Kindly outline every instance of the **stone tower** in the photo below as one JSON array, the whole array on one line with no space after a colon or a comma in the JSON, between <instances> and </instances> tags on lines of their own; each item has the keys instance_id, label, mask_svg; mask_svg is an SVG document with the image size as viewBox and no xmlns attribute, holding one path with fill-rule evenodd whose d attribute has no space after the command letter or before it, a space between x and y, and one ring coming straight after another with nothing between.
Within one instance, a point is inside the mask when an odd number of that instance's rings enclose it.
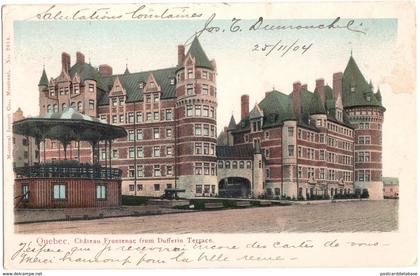
<instances>
[{"instance_id":1,"label":"stone tower","mask_svg":"<svg viewBox=\"0 0 420 276\"><path fill-rule=\"evenodd\" d=\"M356 192L362 192L367 189L370 199L383 199L382 164L382 127L385 109L382 105L382 99L379 91L374 94L372 84L367 82L356 63L353 57L351 56L343 74L334 74L334 82L342 83L342 97L343 107L350 122L353 125L355 134L354 179L354 188Z\"/></svg>"},{"instance_id":2,"label":"stone tower","mask_svg":"<svg viewBox=\"0 0 420 276\"><path fill-rule=\"evenodd\" d=\"M216 66L215 62L208 59L197 38L195 38L186 54L185 49L183 45L178 46L178 68L176 72L176 95L177 99L176 104L176 173L177 179L176 188L185 189L186 193L185 196L195 196L197 193L207 195L217 194L216 151L217 136L216 123L217 94L216 93Z\"/></svg>"}]
</instances>

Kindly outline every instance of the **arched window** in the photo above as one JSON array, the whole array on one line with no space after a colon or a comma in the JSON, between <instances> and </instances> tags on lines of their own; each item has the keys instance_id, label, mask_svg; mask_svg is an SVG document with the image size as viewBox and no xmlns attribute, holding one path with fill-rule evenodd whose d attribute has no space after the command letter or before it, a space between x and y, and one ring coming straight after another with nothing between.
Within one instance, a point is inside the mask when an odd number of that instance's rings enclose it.
<instances>
[{"instance_id":1,"label":"arched window","mask_svg":"<svg viewBox=\"0 0 420 276\"><path fill-rule=\"evenodd\" d=\"M225 167L226 169L230 169L230 161L226 161L225 163Z\"/></svg>"},{"instance_id":2,"label":"arched window","mask_svg":"<svg viewBox=\"0 0 420 276\"><path fill-rule=\"evenodd\" d=\"M233 161L232 166L233 169L237 169L238 163L237 165L237 161Z\"/></svg>"},{"instance_id":3,"label":"arched window","mask_svg":"<svg viewBox=\"0 0 420 276\"><path fill-rule=\"evenodd\" d=\"M52 112L52 108L50 104L48 105L47 106L47 111L48 113Z\"/></svg>"},{"instance_id":4,"label":"arched window","mask_svg":"<svg viewBox=\"0 0 420 276\"><path fill-rule=\"evenodd\" d=\"M247 165L247 169L250 169L251 167L251 161L247 161L246 165L247 163L246 167Z\"/></svg>"},{"instance_id":5,"label":"arched window","mask_svg":"<svg viewBox=\"0 0 420 276\"><path fill-rule=\"evenodd\" d=\"M80 100L77 104L77 109L78 111L82 111L82 103Z\"/></svg>"},{"instance_id":6,"label":"arched window","mask_svg":"<svg viewBox=\"0 0 420 276\"><path fill-rule=\"evenodd\" d=\"M62 106L62 110L63 112L66 107L67 107L65 103L63 103Z\"/></svg>"},{"instance_id":7,"label":"arched window","mask_svg":"<svg viewBox=\"0 0 420 276\"><path fill-rule=\"evenodd\" d=\"M219 161L218 163L218 167L222 169L224 165L223 162L224 161Z\"/></svg>"},{"instance_id":8,"label":"arched window","mask_svg":"<svg viewBox=\"0 0 420 276\"><path fill-rule=\"evenodd\" d=\"M76 109L76 103L75 102L71 102L71 107L75 109Z\"/></svg>"},{"instance_id":9,"label":"arched window","mask_svg":"<svg viewBox=\"0 0 420 276\"><path fill-rule=\"evenodd\" d=\"M54 112L58 112L58 105L56 104L54 104L53 109Z\"/></svg>"},{"instance_id":10,"label":"arched window","mask_svg":"<svg viewBox=\"0 0 420 276\"><path fill-rule=\"evenodd\" d=\"M244 161L240 161L239 163L239 167L240 169L244 169Z\"/></svg>"}]
</instances>

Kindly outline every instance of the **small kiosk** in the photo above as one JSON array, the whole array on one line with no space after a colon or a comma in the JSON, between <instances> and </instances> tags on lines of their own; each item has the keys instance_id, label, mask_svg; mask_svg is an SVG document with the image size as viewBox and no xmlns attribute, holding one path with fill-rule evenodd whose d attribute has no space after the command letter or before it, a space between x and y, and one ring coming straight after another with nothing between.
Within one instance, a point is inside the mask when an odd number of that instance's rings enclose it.
<instances>
[{"instance_id":1,"label":"small kiosk","mask_svg":"<svg viewBox=\"0 0 420 276\"><path fill-rule=\"evenodd\" d=\"M125 129L121 127L111 125L99 119L78 112L71 108L66 108L63 112L51 113L42 116L23 119L13 124L13 133L34 138L37 149L40 152L40 143L46 139L58 140L64 146L64 160L48 161L41 162L39 153L37 162L32 162L27 166L14 168L15 176L14 186L15 200L15 208L76 208L99 207L113 207L121 205L121 170L111 167L112 140L118 138L127 136ZM80 141L88 141L92 148L92 163L80 163ZM76 141L78 145L78 160L67 160L66 148L72 141ZM105 145L106 156L105 166L99 165L99 145L101 141Z\"/></svg>"}]
</instances>

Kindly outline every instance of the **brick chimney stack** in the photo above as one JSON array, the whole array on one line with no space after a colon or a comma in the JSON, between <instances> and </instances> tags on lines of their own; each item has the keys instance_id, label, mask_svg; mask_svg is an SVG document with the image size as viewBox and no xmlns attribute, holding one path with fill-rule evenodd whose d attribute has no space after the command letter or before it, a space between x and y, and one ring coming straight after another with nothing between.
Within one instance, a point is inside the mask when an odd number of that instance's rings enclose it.
<instances>
[{"instance_id":1,"label":"brick chimney stack","mask_svg":"<svg viewBox=\"0 0 420 276\"><path fill-rule=\"evenodd\" d=\"M85 63L85 58L84 54L78 51L77 53L76 51L76 62L79 63Z\"/></svg>"},{"instance_id":2,"label":"brick chimney stack","mask_svg":"<svg viewBox=\"0 0 420 276\"><path fill-rule=\"evenodd\" d=\"M247 94L241 96L241 119L245 119L248 116L249 112L249 95L245 95Z\"/></svg>"},{"instance_id":3,"label":"brick chimney stack","mask_svg":"<svg viewBox=\"0 0 420 276\"><path fill-rule=\"evenodd\" d=\"M301 112L300 95L301 85L300 81L298 81L293 83L292 102L293 106L293 110L296 115L299 116Z\"/></svg>"},{"instance_id":4,"label":"brick chimney stack","mask_svg":"<svg viewBox=\"0 0 420 276\"><path fill-rule=\"evenodd\" d=\"M99 74L103 77L107 77L112 75L113 71L112 67L106 64L103 64L99 66Z\"/></svg>"},{"instance_id":5,"label":"brick chimney stack","mask_svg":"<svg viewBox=\"0 0 420 276\"><path fill-rule=\"evenodd\" d=\"M335 100L337 99L340 94L341 97L342 93L342 78L343 74L342 72L338 72L333 74L333 96Z\"/></svg>"},{"instance_id":6,"label":"brick chimney stack","mask_svg":"<svg viewBox=\"0 0 420 276\"><path fill-rule=\"evenodd\" d=\"M324 79L320 78L322 79L317 79L316 82L316 86L315 84L316 89L318 92L320 96L322 103L326 104L325 103L325 93L324 89L325 83Z\"/></svg>"},{"instance_id":7,"label":"brick chimney stack","mask_svg":"<svg viewBox=\"0 0 420 276\"><path fill-rule=\"evenodd\" d=\"M182 65L184 61L185 57L185 46L183 45L178 45L178 65Z\"/></svg>"},{"instance_id":8,"label":"brick chimney stack","mask_svg":"<svg viewBox=\"0 0 420 276\"><path fill-rule=\"evenodd\" d=\"M70 55L68 53L64 52L62 52L62 70L67 73L69 73L71 59L70 61Z\"/></svg>"}]
</instances>

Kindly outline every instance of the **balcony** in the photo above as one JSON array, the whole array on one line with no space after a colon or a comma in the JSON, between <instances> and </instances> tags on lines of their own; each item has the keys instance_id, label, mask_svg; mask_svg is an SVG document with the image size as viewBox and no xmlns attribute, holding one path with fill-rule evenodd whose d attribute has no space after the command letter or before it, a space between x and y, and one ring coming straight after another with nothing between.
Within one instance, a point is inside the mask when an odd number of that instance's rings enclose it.
<instances>
[{"instance_id":1,"label":"balcony","mask_svg":"<svg viewBox=\"0 0 420 276\"><path fill-rule=\"evenodd\" d=\"M103 167L98 164L90 164L80 163L74 160L63 160L59 161L37 164L36 165L13 168L17 178L64 178L97 179L120 179L122 174L122 170L114 168Z\"/></svg>"}]
</instances>

